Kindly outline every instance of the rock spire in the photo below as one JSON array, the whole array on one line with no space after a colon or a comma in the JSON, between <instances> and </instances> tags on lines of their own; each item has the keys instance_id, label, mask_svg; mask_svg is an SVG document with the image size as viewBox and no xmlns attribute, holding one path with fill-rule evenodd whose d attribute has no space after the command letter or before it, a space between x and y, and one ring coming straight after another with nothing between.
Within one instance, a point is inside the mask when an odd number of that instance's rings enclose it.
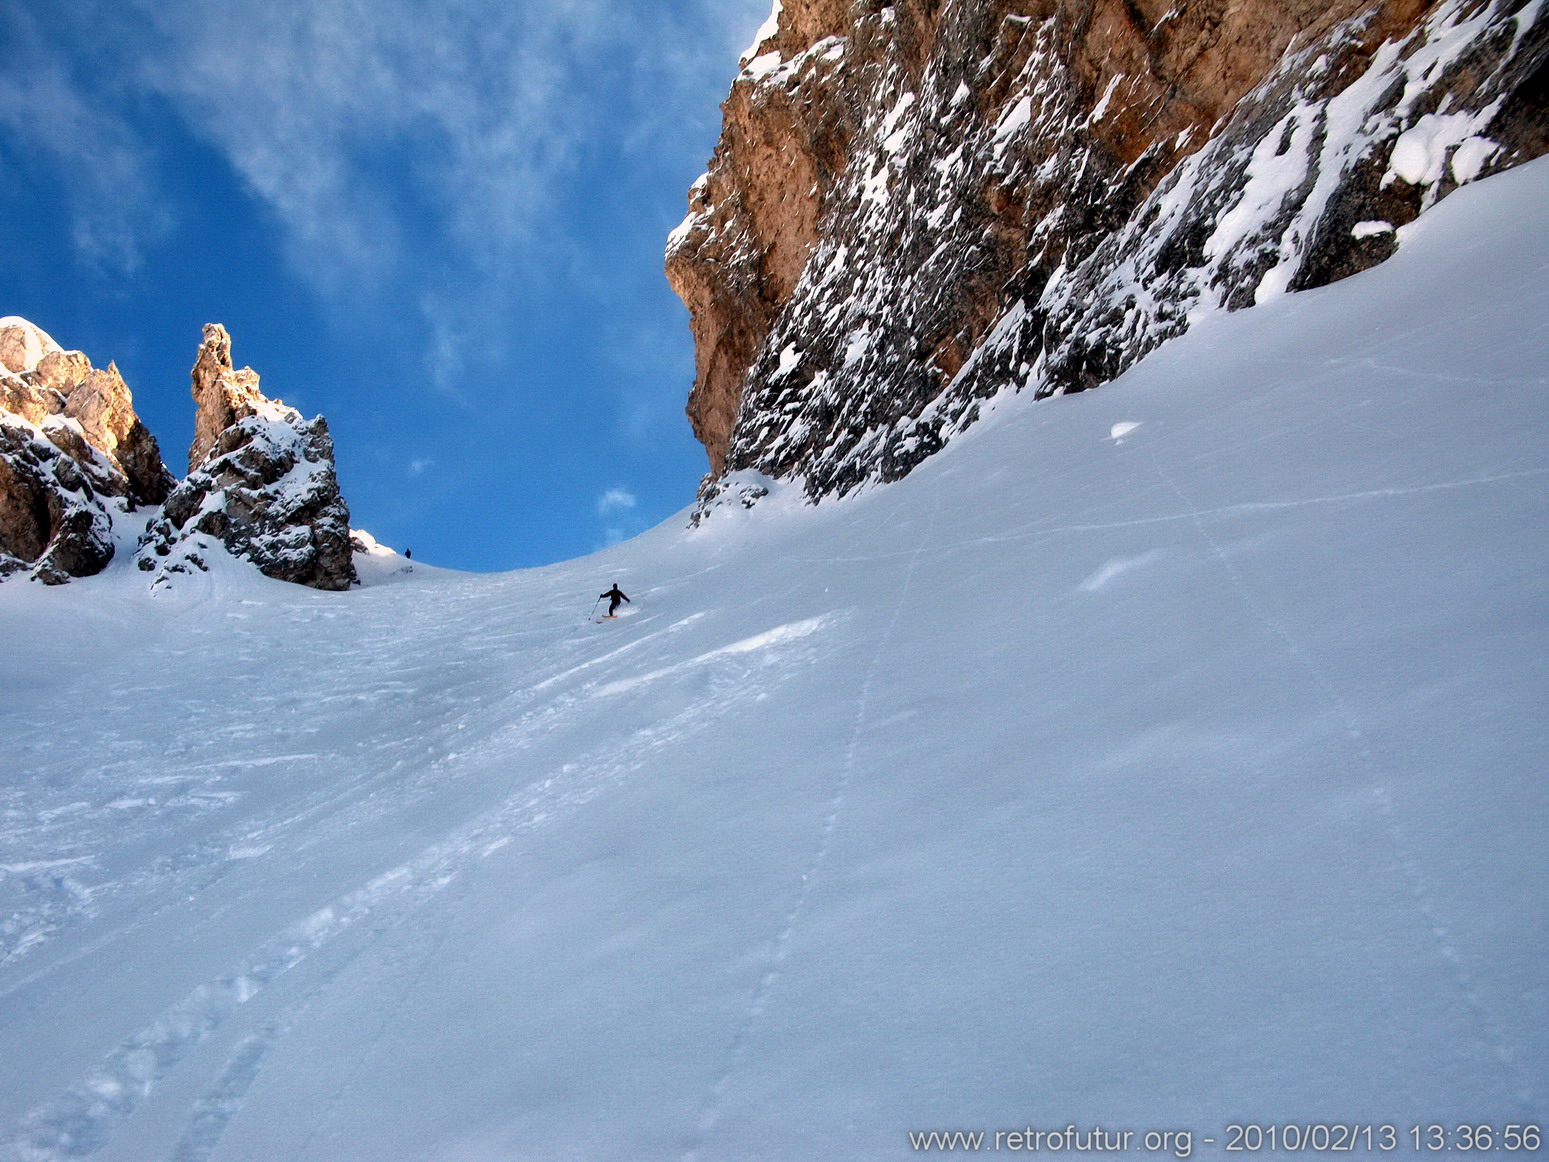
<instances>
[{"instance_id":1,"label":"rock spire","mask_svg":"<svg viewBox=\"0 0 1549 1162\"><path fill-rule=\"evenodd\" d=\"M138 551L139 568L156 573L156 584L165 584L178 574L207 569L217 546L274 578L325 590L343 590L355 583L348 509L338 487L331 437L324 417L305 420L298 411L261 394L258 375L249 368L233 370L230 335L220 324L206 324L191 375L193 395L198 406L188 477L169 494L159 518L151 522Z\"/></svg>"}]
</instances>

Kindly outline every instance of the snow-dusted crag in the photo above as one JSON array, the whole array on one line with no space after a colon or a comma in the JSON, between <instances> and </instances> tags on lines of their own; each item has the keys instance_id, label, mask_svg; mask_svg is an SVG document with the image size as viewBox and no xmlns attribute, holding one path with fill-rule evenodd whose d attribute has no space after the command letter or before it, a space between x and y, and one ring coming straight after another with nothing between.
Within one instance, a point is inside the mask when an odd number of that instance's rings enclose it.
<instances>
[{"instance_id":1,"label":"snow-dusted crag","mask_svg":"<svg viewBox=\"0 0 1549 1162\"><path fill-rule=\"evenodd\" d=\"M490 576L416 568L360 539L383 585L338 598L219 569L190 601L150 601L136 569L47 593L12 583L0 598L0 1162L994 1162L1442 1162L1428 1145L1496 1145L1449 1158L1546 1162L1532 1140L1549 1121L1549 671L1549 441L1549 157L1459 190L1421 218L1392 259L1354 279L1202 322L1104 389L1038 405L1018 398L900 482L841 503L803 506L791 486L691 531L668 523L588 558ZM609 579L636 600L601 626L582 619ZM1243 1123L1268 1126L1251 1152L1226 1149Z\"/></svg>"},{"instance_id":2,"label":"snow-dusted crag","mask_svg":"<svg viewBox=\"0 0 1549 1162\"><path fill-rule=\"evenodd\" d=\"M339 491L326 420L304 420L295 410L261 395L256 372L231 367L229 334L220 325L208 324L193 372L193 392L198 408L189 477L180 484L165 466L155 440L134 412L131 394L115 365L98 371L81 351L66 351L41 329L21 318L0 318L0 579L23 574L50 585L100 573L121 550L134 553L157 587L177 574L208 567L212 553L223 552L250 563L270 577L328 590L346 589L355 581L348 509Z\"/></svg>"},{"instance_id":3,"label":"snow-dusted crag","mask_svg":"<svg viewBox=\"0 0 1549 1162\"><path fill-rule=\"evenodd\" d=\"M160 517L151 522L138 551L138 567L156 573L157 585L178 573L207 569L211 552L221 549L256 566L266 576L326 590L344 590L355 582L348 508L338 488L331 438L324 417L306 420L295 410L259 391L259 376L250 368L233 368L230 336L220 324L207 324L192 374L192 391L198 407L195 438L189 453L189 476L168 495Z\"/></svg>"},{"instance_id":4,"label":"snow-dusted crag","mask_svg":"<svg viewBox=\"0 0 1549 1162\"><path fill-rule=\"evenodd\" d=\"M0 318L0 577L24 572L50 585L100 572L115 556L115 525L143 506L161 504L174 482L162 462L156 442L135 414L130 391L113 363L105 370L95 369L81 351L65 351L46 333L22 318Z\"/></svg>"},{"instance_id":5,"label":"snow-dusted crag","mask_svg":"<svg viewBox=\"0 0 1549 1162\"><path fill-rule=\"evenodd\" d=\"M980 402L1007 390L1048 396L1103 384L1202 316L1334 281L1388 258L1410 221L1456 187L1549 150L1549 24L1544 0L1367 0L1168 3L1053 0L783 0L750 49L724 108L725 129L709 170L690 193L690 214L668 242L667 274L692 313L698 367L688 413L712 460L702 501L749 472L800 481L814 498L901 476L978 417Z\"/></svg>"}]
</instances>

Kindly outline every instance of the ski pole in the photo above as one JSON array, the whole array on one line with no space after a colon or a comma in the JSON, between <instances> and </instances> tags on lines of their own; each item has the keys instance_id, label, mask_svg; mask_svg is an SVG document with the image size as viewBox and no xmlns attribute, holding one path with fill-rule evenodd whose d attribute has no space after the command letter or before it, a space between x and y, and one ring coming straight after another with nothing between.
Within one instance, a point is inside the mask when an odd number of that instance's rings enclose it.
<instances>
[{"instance_id":1,"label":"ski pole","mask_svg":"<svg viewBox=\"0 0 1549 1162\"><path fill-rule=\"evenodd\" d=\"M599 597L595 603L592 610L588 616L588 620L590 620L595 616L597 609L601 602L602 597Z\"/></svg>"}]
</instances>

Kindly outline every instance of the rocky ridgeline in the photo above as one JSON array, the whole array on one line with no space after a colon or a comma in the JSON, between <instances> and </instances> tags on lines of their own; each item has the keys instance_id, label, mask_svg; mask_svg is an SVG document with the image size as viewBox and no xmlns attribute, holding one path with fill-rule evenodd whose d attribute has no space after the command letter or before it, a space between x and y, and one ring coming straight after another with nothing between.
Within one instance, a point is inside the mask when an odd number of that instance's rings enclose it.
<instances>
[{"instance_id":1,"label":"rocky ridgeline","mask_svg":"<svg viewBox=\"0 0 1549 1162\"><path fill-rule=\"evenodd\" d=\"M161 504L174 484L153 437L135 415L130 391L114 365L99 371L81 351L64 351L50 336L23 319L0 318L0 578L25 571L49 585L101 571L114 556L116 523L143 506Z\"/></svg>"},{"instance_id":2,"label":"rocky ridgeline","mask_svg":"<svg viewBox=\"0 0 1549 1162\"><path fill-rule=\"evenodd\" d=\"M101 572L121 549L129 549L157 587L181 573L208 567L213 552L227 552L269 576L322 589L344 589L354 582L348 508L339 492L326 422L320 417L306 422L295 410L260 394L256 372L231 367L230 338L222 326L208 325L193 372L193 391L198 409L188 477L179 484L164 465L155 441L134 413L131 394L115 366L96 371L82 352L65 350L25 319L0 319L0 576L26 575L50 585Z\"/></svg>"},{"instance_id":3,"label":"rocky ridgeline","mask_svg":"<svg viewBox=\"0 0 1549 1162\"><path fill-rule=\"evenodd\" d=\"M259 376L251 368L233 369L230 335L219 324L207 324L192 374L194 397L198 405L195 438L189 452L189 476L168 495L160 515L150 522L137 554L138 568L156 573L155 585L178 573L207 567L210 550L217 544L270 577L326 590L344 590L355 582L348 509L338 489L331 437L324 417L306 420L294 409L259 392Z\"/></svg>"},{"instance_id":4,"label":"rocky ridgeline","mask_svg":"<svg viewBox=\"0 0 1549 1162\"><path fill-rule=\"evenodd\" d=\"M1455 187L1549 151L1549 17L1544 0L1269 0L1176 4L1169 0L784 0L759 35L725 104L722 140L667 248L668 277L691 311L698 370L688 414L711 459L700 510L731 489L746 504L753 474L800 481L813 499L903 475L978 417L982 401L1010 390L1043 397L1101 385L1204 315L1338 280L1383 260L1400 244L1402 228Z\"/></svg>"}]
</instances>

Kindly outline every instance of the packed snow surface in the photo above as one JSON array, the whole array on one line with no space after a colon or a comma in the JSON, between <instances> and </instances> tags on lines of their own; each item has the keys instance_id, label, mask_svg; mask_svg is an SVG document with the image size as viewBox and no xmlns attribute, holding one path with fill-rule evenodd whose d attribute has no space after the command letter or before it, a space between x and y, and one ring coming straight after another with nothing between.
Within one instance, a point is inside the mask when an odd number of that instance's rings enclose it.
<instances>
[{"instance_id":1,"label":"packed snow surface","mask_svg":"<svg viewBox=\"0 0 1549 1162\"><path fill-rule=\"evenodd\" d=\"M1410 1125L1541 1124L1549 1117L1549 750L1545 737L1549 449L1549 168L1542 162L1460 191L1407 230L1397 259L1356 279L1202 323L1108 388L1035 405L1015 397L900 483L812 509L776 493L750 512L727 505L692 532L676 522L587 560L503 576L458 575L374 553L367 588L331 595L270 582L232 563L155 597L128 565L57 590L17 581L0 587L0 1158L36 1160L717 1160L908 1159L910 1131L1063 1128L1188 1132L1193 1157L1222 1157L1229 1123L1391 1123L1410 1157ZM598 625L587 609L616 580L634 603Z\"/></svg>"}]
</instances>

